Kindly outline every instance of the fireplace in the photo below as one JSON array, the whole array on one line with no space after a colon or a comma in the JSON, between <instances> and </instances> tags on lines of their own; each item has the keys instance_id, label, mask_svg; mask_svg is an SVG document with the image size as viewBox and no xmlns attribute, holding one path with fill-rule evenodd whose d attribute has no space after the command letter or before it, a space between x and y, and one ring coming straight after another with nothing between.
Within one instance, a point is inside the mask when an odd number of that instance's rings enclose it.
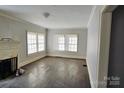
<instances>
[{"instance_id":1,"label":"fireplace","mask_svg":"<svg viewBox=\"0 0 124 93\"><path fill-rule=\"evenodd\" d=\"M11 39L9 38L2 38L0 41L0 79L6 78L7 77L15 73L18 67L18 62L17 58L19 45L19 42Z\"/></svg>"},{"instance_id":2,"label":"fireplace","mask_svg":"<svg viewBox=\"0 0 124 93\"><path fill-rule=\"evenodd\" d=\"M13 57L13 58L6 59L4 60L0 60L0 79L3 79L15 73L17 69L17 57Z\"/></svg>"}]
</instances>

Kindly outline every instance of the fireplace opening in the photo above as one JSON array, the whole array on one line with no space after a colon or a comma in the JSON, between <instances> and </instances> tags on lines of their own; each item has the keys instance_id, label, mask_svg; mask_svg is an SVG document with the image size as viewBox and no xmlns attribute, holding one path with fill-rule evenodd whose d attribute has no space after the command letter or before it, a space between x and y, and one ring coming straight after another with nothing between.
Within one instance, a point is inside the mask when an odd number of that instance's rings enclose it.
<instances>
[{"instance_id":1,"label":"fireplace opening","mask_svg":"<svg viewBox=\"0 0 124 93\"><path fill-rule=\"evenodd\" d=\"M0 79L4 79L7 78L7 77L12 75L15 74L15 73L17 69L17 57L15 57L11 58L2 60L0 60Z\"/></svg>"}]
</instances>

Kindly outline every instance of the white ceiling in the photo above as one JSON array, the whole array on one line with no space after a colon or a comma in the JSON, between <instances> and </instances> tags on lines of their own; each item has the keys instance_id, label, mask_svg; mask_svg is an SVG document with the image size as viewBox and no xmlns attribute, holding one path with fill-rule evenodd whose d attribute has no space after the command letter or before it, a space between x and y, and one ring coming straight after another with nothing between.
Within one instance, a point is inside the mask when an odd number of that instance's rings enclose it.
<instances>
[{"instance_id":1,"label":"white ceiling","mask_svg":"<svg viewBox=\"0 0 124 93\"><path fill-rule=\"evenodd\" d=\"M0 10L1 10L8 15L22 19L38 25L48 28L79 28L86 27L88 23L88 22L92 9L93 6L89 5L0 5ZM49 12L50 14L51 15L47 18L46 19L43 15L44 12Z\"/></svg>"}]
</instances>

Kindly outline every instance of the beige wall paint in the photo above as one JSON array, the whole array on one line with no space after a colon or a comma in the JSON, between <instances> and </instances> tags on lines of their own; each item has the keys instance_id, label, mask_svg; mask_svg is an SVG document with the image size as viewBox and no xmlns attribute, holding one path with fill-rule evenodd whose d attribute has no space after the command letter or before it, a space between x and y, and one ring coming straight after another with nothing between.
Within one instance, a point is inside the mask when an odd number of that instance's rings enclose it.
<instances>
[{"instance_id":1,"label":"beige wall paint","mask_svg":"<svg viewBox=\"0 0 124 93\"><path fill-rule=\"evenodd\" d=\"M39 32L45 33L46 34L45 28L29 23L24 21L20 22L6 17L0 16L0 38L9 37L14 39L15 40L19 41L20 43L20 47L18 55L19 65L20 66L22 66L36 60L45 56L46 56L46 52L45 51L43 52L35 53L29 56L27 55L26 50L26 46L27 48L26 43L26 31Z\"/></svg>"},{"instance_id":2,"label":"beige wall paint","mask_svg":"<svg viewBox=\"0 0 124 93\"><path fill-rule=\"evenodd\" d=\"M51 29L48 31L47 44L47 51L48 49L47 55L52 56L59 56L64 57L77 58L86 59L86 55L87 43L87 29L85 28L86 29L81 28L83 29L79 28L76 28L72 29ZM78 36L78 52L77 53L73 52L63 51L65 52L56 51L55 47L53 46L57 43L56 42L54 38L56 34L77 34Z\"/></svg>"},{"instance_id":3,"label":"beige wall paint","mask_svg":"<svg viewBox=\"0 0 124 93\"><path fill-rule=\"evenodd\" d=\"M112 13L111 12L109 13L104 13L102 14L101 29L100 41L100 45L99 60L99 65L98 80L98 87L101 87L99 88L104 87L102 88L106 87L107 87L107 81L108 69L109 55L110 40L111 26L111 21Z\"/></svg>"},{"instance_id":4,"label":"beige wall paint","mask_svg":"<svg viewBox=\"0 0 124 93\"><path fill-rule=\"evenodd\" d=\"M99 64L99 52L100 46L99 48L100 33L100 27L101 13L101 9L104 7L102 6L95 6L93 9L90 20L88 26L88 34L87 49L87 61L89 74L90 78L91 86L94 87L98 87L98 80Z\"/></svg>"},{"instance_id":5,"label":"beige wall paint","mask_svg":"<svg viewBox=\"0 0 124 93\"><path fill-rule=\"evenodd\" d=\"M0 38L9 37L20 42L20 46L19 53L18 52L19 67L23 66L30 63L43 57L47 55L53 56L70 57L75 58L79 58L86 59L86 55L87 41L87 29L79 29L81 28L73 29L58 29L46 31L45 28L29 23L25 21L15 20L7 17L1 16L0 17ZM73 34L77 34L79 37L79 43L78 47L79 45L78 51L77 53L69 52L60 52L54 51L53 44L55 43L51 42L53 39L53 35L54 37L55 33L62 33L67 34L65 33ZM41 52L32 54L28 56L26 52L26 33L27 31L38 32L45 33L45 35L48 35L48 38L46 38L47 42L47 53L46 55L46 51Z\"/></svg>"}]
</instances>

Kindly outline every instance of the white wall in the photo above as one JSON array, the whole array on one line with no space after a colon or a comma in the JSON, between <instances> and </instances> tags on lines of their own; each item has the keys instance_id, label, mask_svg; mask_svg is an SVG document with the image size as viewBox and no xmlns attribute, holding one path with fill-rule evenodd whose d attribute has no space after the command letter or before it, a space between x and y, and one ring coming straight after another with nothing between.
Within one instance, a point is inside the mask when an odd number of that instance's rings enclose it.
<instances>
[{"instance_id":1,"label":"white wall","mask_svg":"<svg viewBox=\"0 0 124 93\"><path fill-rule=\"evenodd\" d=\"M1 16L0 14L0 38L9 37L20 42L20 47L18 55L18 59L19 67L30 63L47 55L54 56L70 57L75 58L81 58L85 59L86 57L87 38L87 29L62 29L50 30L47 32L46 33L45 28L30 23L25 21L18 21L14 19L10 18L12 17L9 18L5 16ZM62 33L66 34L64 33L74 34L78 34L79 38L79 43L78 47L79 45L78 51L77 53L69 52L59 52L55 51L55 49L53 47L54 43L52 42L54 42L53 38L56 33ZM48 38L46 38L48 43L47 50L48 53L46 55L46 51L41 52L37 53L35 53L31 55L28 56L26 52L26 31L41 32L47 34L48 34Z\"/></svg>"},{"instance_id":2,"label":"white wall","mask_svg":"<svg viewBox=\"0 0 124 93\"><path fill-rule=\"evenodd\" d=\"M52 56L57 56L66 57L77 58L86 59L86 55L87 45L87 29L50 29L49 31L48 29L48 34L47 43L48 41L47 46L47 51L48 49L47 54L47 55ZM78 48L78 52L76 53L70 52L66 52L68 51L64 52L56 51L55 47L53 46L56 44L55 39L56 38L54 38L56 34L77 34L79 37L78 45L79 43Z\"/></svg>"},{"instance_id":3,"label":"white wall","mask_svg":"<svg viewBox=\"0 0 124 93\"><path fill-rule=\"evenodd\" d=\"M106 12L108 13L103 13L102 16L101 26L101 30L100 45L99 60L99 65L98 80L98 87L107 87L107 83L108 71L109 55L110 41L111 26L111 22L112 14L111 12Z\"/></svg>"},{"instance_id":4,"label":"white wall","mask_svg":"<svg viewBox=\"0 0 124 93\"><path fill-rule=\"evenodd\" d=\"M90 20L89 19L88 30L88 36L87 51L87 61L89 74L90 78L91 86L94 87L98 87L98 80L99 64L99 53L100 45L99 47L100 37L100 23L101 9L104 7L102 6L95 6L93 9Z\"/></svg>"},{"instance_id":5,"label":"white wall","mask_svg":"<svg viewBox=\"0 0 124 93\"><path fill-rule=\"evenodd\" d=\"M41 32L46 33L44 28L41 27L30 23L23 21L25 22L21 22L17 21L1 16L0 17L0 38L6 37L10 37L14 39L14 40L18 40L20 43L20 47L18 56L19 62L19 66L22 66L29 63L34 61L40 58L45 56L46 54L45 50L44 52L42 52L36 53L29 56L27 56L26 49L26 31L28 31Z\"/></svg>"}]
</instances>

